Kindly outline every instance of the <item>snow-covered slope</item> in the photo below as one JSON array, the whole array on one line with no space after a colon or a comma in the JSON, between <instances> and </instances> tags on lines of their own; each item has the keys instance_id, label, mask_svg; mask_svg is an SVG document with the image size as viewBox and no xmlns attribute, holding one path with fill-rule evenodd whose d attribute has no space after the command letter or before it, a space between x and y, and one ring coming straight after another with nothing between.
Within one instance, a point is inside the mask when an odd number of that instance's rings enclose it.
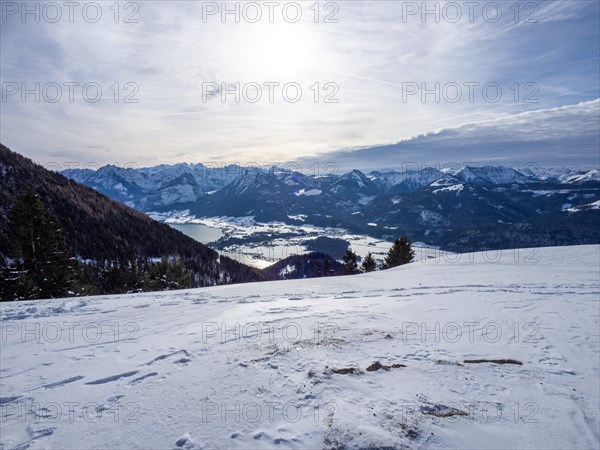
<instances>
[{"instance_id":1,"label":"snow-covered slope","mask_svg":"<svg viewBox=\"0 0 600 450\"><path fill-rule=\"evenodd\" d=\"M585 246L513 251L471 255L453 255L451 259L431 259L383 272L347 277L239 285L180 292L2 304L1 393L2 424L1 443L6 448L109 448L113 449L226 448L597 448L599 444L599 268L600 246ZM480 359L504 359L523 364L468 363ZM368 371L375 361L388 368Z\"/></svg>"},{"instance_id":2,"label":"snow-covered slope","mask_svg":"<svg viewBox=\"0 0 600 450\"><path fill-rule=\"evenodd\" d=\"M479 184L483 183L496 184L503 184L514 183L521 184L533 181L532 179L511 168L500 166L494 166L474 167L466 166L454 176L464 181Z\"/></svg>"},{"instance_id":3,"label":"snow-covered slope","mask_svg":"<svg viewBox=\"0 0 600 450\"><path fill-rule=\"evenodd\" d=\"M591 181L597 182L600 181L600 171L596 169L587 172L583 174L577 174L566 177L563 182L571 184L584 182Z\"/></svg>"},{"instance_id":4,"label":"snow-covered slope","mask_svg":"<svg viewBox=\"0 0 600 450\"><path fill-rule=\"evenodd\" d=\"M376 186L384 192L397 191L395 192L410 191L415 191L420 189L443 177L443 173L436 169L432 168L426 168L416 171L412 171L398 172L394 171L372 172L369 175Z\"/></svg>"}]
</instances>

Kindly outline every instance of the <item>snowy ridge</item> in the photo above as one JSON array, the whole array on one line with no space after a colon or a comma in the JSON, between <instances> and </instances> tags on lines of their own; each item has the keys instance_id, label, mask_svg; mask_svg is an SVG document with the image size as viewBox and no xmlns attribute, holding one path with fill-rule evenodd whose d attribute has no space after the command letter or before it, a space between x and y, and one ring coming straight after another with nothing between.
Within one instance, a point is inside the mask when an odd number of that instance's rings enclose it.
<instances>
[{"instance_id":1,"label":"snowy ridge","mask_svg":"<svg viewBox=\"0 0 600 450\"><path fill-rule=\"evenodd\" d=\"M597 182L600 181L600 171L595 169L582 174L575 174L565 177L562 181L566 183L579 183L589 181L593 181Z\"/></svg>"},{"instance_id":2,"label":"snowy ridge","mask_svg":"<svg viewBox=\"0 0 600 450\"><path fill-rule=\"evenodd\" d=\"M432 259L383 272L346 277L240 285L178 292L2 304L2 431L0 442L6 448L340 448L599 448L599 316L598 245L466 255ZM56 326L73 323L73 334L66 330L56 339Z\"/></svg>"},{"instance_id":3,"label":"snowy ridge","mask_svg":"<svg viewBox=\"0 0 600 450\"><path fill-rule=\"evenodd\" d=\"M511 168L499 166L472 167L466 166L454 176L466 182L486 182L492 184L508 184L512 183L521 184L533 181L532 179Z\"/></svg>"},{"instance_id":4,"label":"snowy ridge","mask_svg":"<svg viewBox=\"0 0 600 450\"><path fill-rule=\"evenodd\" d=\"M354 198L360 193L367 195L418 191L425 188L462 182L477 185L501 185L551 182L566 185L600 182L600 172L596 169L585 172L563 169L524 168L522 172L503 166L468 166L443 170L427 167L417 170L396 171L390 168L365 174L358 169L340 175L312 176L291 169L274 166L270 168L251 167L247 168L235 165L210 167L200 164L182 164L164 165L147 168L121 168L110 164L95 171L88 169L71 169L63 171L64 175L98 190L121 201L136 205L140 209L147 211L153 208L200 201L204 197L213 194L232 184L236 186L231 192L240 194L265 186L281 183L297 190L309 191L316 189L329 192L343 198Z\"/></svg>"},{"instance_id":5,"label":"snowy ridge","mask_svg":"<svg viewBox=\"0 0 600 450\"><path fill-rule=\"evenodd\" d=\"M448 174L445 174L440 178L431 183L430 186L434 187L445 186L450 186L460 184L460 180L453 176ZM432 191L436 193L437 190Z\"/></svg>"},{"instance_id":6,"label":"snowy ridge","mask_svg":"<svg viewBox=\"0 0 600 450\"><path fill-rule=\"evenodd\" d=\"M464 189L464 185L460 183L452 185L432 191L435 194L441 192L456 192L457 194Z\"/></svg>"}]
</instances>

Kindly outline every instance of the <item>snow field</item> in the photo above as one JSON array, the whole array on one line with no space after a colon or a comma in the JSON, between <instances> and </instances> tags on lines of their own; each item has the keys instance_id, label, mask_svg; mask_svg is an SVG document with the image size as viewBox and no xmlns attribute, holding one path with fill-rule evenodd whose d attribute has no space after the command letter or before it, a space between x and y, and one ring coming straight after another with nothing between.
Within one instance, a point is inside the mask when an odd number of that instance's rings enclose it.
<instances>
[{"instance_id":1,"label":"snow field","mask_svg":"<svg viewBox=\"0 0 600 450\"><path fill-rule=\"evenodd\" d=\"M504 252L494 259L480 254L454 259L432 259L385 271L356 276L237 285L185 291L10 303L0 305L1 329L0 442L6 448L116 449L283 448L593 448L600 447L599 328L600 314L599 245ZM509 360L507 364L464 361Z\"/></svg>"}]
</instances>

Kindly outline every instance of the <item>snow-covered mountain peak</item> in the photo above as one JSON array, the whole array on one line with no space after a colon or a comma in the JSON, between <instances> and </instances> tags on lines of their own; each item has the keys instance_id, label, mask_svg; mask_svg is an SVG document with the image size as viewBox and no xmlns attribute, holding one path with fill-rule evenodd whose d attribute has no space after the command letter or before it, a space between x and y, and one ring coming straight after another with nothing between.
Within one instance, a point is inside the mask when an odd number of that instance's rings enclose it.
<instances>
[{"instance_id":1,"label":"snow-covered mountain peak","mask_svg":"<svg viewBox=\"0 0 600 450\"><path fill-rule=\"evenodd\" d=\"M344 174L334 181L331 186L331 192L335 193L354 194L360 193L365 194L375 192L376 188L372 181L364 174L358 170L354 170Z\"/></svg>"},{"instance_id":2,"label":"snow-covered mountain peak","mask_svg":"<svg viewBox=\"0 0 600 450\"><path fill-rule=\"evenodd\" d=\"M466 166L456 174L456 177L468 183L510 184L512 183L521 184L532 181L531 178L511 168L500 166L484 166L480 167Z\"/></svg>"}]
</instances>

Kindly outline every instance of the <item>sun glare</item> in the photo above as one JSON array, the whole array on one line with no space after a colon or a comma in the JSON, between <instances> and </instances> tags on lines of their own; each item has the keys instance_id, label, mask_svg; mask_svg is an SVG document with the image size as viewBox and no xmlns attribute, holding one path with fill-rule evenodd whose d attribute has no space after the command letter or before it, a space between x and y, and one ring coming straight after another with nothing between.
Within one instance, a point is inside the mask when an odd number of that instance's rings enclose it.
<instances>
[{"instance_id":1,"label":"sun glare","mask_svg":"<svg viewBox=\"0 0 600 450\"><path fill-rule=\"evenodd\" d=\"M274 23L264 23L251 28L245 35L242 44L244 60L251 72L265 76L281 75L299 77L311 66L311 58L314 54L316 49L315 40L308 27L301 23L286 23L282 24Z\"/></svg>"}]
</instances>

